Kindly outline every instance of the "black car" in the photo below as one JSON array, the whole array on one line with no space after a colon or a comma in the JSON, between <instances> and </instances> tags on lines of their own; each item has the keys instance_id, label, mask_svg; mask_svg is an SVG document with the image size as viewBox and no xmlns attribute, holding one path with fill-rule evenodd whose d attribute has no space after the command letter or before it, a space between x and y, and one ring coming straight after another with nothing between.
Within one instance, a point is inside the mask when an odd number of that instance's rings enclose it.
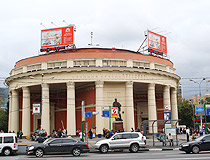
<instances>
[{"instance_id":1,"label":"black car","mask_svg":"<svg viewBox=\"0 0 210 160\"><path fill-rule=\"evenodd\" d=\"M70 153L74 155L72 156L80 156L81 153L84 153L89 152L88 144L84 142L78 141L74 139L70 138L51 138L53 139L48 139L44 141L44 142L40 144L30 145L26 147L26 151L28 155L33 154L37 156L35 157L41 157L45 154L65 154Z\"/></svg>"},{"instance_id":2,"label":"black car","mask_svg":"<svg viewBox=\"0 0 210 160\"><path fill-rule=\"evenodd\" d=\"M210 151L210 135L204 135L200 137L191 142L184 143L180 144L179 149L181 151L185 151L187 153L191 153L189 152L195 153L199 153L201 151Z\"/></svg>"}]
</instances>

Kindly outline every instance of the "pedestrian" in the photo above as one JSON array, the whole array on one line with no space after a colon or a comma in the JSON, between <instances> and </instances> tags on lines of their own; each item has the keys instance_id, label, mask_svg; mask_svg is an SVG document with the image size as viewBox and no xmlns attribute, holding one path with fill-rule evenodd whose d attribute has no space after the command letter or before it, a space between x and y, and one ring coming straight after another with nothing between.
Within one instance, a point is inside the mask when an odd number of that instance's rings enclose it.
<instances>
[{"instance_id":1,"label":"pedestrian","mask_svg":"<svg viewBox=\"0 0 210 160\"><path fill-rule=\"evenodd\" d=\"M79 134L80 138L81 139L79 140L84 142L84 138L85 136L83 132L83 135L81 131Z\"/></svg>"},{"instance_id":2,"label":"pedestrian","mask_svg":"<svg viewBox=\"0 0 210 160\"><path fill-rule=\"evenodd\" d=\"M22 139L23 133L20 129L19 135L20 139Z\"/></svg>"},{"instance_id":3,"label":"pedestrian","mask_svg":"<svg viewBox=\"0 0 210 160\"><path fill-rule=\"evenodd\" d=\"M88 133L89 133L89 138L92 139L92 130L90 129Z\"/></svg>"},{"instance_id":4,"label":"pedestrian","mask_svg":"<svg viewBox=\"0 0 210 160\"><path fill-rule=\"evenodd\" d=\"M189 142L189 137L190 131L188 127L187 126L186 132L187 138L187 142Z\"/></svg>"},{"instance_id":5,"label":"pedestrian","mask_svg":"<svg viewBox=\"0 0 210 160\"><path fill-rule=\"evenodd\" d=\"M161 143L162 141L162 146L166 146L165 140L165 136L162 134L161 133L158 139L160 140Z\"/></svg>"},{"instance_id":6,"label":"pedestrian","mask_svg":"<svg viewBox=\"0 0 210 160\"><path fill-rule=\"evenodd\" d=\"M134 132L134 129L132 127L130 131L133 132Z\"/></svg>"},{"instance_id":7,"label":"pedestrian","mask_svg":"<svg viewBox=\"0 0 210 160\"><path fill-rule=\"evenodd\" d=\"M169 133L168 138L170 145L171 146L173 146L173 135L172 137L171 133Z\"/></svg>"}]
</instances>

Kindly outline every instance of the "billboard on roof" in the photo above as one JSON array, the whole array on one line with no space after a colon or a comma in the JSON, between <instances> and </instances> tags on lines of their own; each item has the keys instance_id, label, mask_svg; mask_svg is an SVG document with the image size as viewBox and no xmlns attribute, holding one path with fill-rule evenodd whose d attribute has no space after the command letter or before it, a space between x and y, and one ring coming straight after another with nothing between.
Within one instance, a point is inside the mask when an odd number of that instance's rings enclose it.
<instances>
[{"instance_id":1,"label":"billboard on roof","mask_svg":"<svg viewBox=\"0 0 210 160\"><path fill-rule=\"evenodd\" d=\"M41 31L41 48L55 47L59 46L70 45L74 44L74 26L68 26L66 27L56 28L50 29L46 29Z\"/></svg>"},{"instance_id":2,"label":"billboard on roof","mask_svg":"<svg viewBox=\"0 0 210 160\"><path fill-rule=\"evenodd\" d=\"M167 53L167 48L166 37L163 36L156 33L152 32L148 30L148 35L147 33L148 39L148 48L151 49L164 53Z\"/></svg>"}]
</instances>

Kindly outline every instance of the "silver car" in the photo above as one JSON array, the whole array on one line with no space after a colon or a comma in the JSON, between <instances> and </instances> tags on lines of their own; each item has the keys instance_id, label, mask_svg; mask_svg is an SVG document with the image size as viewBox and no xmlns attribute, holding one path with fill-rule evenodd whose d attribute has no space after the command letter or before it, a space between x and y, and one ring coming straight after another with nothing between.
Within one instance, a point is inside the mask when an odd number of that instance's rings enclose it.
<instances>
[{"instance_id":1,"label":"silver car","mask_svg":"<svg viewBox=\"0 0 210 160\"><path fill-rule=\"evenodd\" d=\"M99 151L102 153L107 153L109 149L110 150L125 149L129 149L131 153L132 152L138 152L139 148L144 148L145 146L145 142L143 141L143 137L141 133L139 132L120 132L122 133L118 133L114 134L110 139L99 140L101 141L96 142L95 147L94 145L95 149L101 150Z\"/></svg>"}]
</instances>

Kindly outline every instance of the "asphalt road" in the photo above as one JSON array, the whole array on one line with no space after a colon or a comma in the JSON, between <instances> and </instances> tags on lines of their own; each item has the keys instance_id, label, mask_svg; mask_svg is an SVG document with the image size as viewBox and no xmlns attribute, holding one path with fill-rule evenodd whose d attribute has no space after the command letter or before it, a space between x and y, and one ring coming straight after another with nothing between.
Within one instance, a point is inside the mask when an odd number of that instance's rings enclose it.
<instances>
[{"instance_id":1,"label":"asphalt road","mask_svg":"<svg viewBox=\"0 0 210 160\"><path fill-rule=\"evenodd\" d=\"M35 156L29 155L31 156L23 155L11 156L7 157L3 156L0 157L1 160L26 160L34 160L32 159L45 160L51 159L54 160L66 160L64 159L77 160L108 160L106 159L112 160L117 159L115 160L123 159L130 160L128 159L135 160L133 159L152 160L163 160L167 159L174 160L209 160L210 158L210 152L203 152L199 154L187 154L183 152L177 151L179 150L167 151L157 151L153 150L155 151L140 151L137 153L130 153L129 151L119 152L110 152L106 154L94 153L89 153L81 154L81 156L79 157L75 157L71 155L45 155L41 158L36 158Z\"/></svg>"}]
</instances>

